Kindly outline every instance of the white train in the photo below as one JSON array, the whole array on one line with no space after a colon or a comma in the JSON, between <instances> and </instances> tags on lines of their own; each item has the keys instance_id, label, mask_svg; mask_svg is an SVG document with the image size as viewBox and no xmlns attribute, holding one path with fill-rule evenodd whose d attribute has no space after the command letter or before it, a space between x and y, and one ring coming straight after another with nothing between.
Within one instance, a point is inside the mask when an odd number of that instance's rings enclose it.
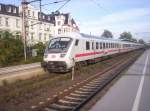
<instances>
[{"instance_id":1,"label":"white train","mask_svg":"<svg viewBox=\"0 0 150 111\"><path fill-rule=\"evenodd\" d=\"M142 47L142 45L137 43L133 43L119 40L109 39L92 36L84 34L76 33L69 33L67 34L58 36L51 39L48 44L44 54L43 62L41 62L41 66L45 69L49 71L60 72L65 72L70 70L76 65L86 64L93 61L98 61L102 58L101 57L119 53L121 53L137 49Z\"/></svg>"}]
</instances>

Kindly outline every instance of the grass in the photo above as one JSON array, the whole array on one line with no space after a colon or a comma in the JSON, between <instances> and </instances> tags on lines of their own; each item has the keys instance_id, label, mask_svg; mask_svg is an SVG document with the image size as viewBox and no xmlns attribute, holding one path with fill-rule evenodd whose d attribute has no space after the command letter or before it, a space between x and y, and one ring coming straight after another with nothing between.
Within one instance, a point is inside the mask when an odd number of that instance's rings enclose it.
<instances>
[{"instance_id":1,"label":"grass","mask_svg":"<svg viewBox=\"0 0 150 111\"><path fill-rule=\"evenodd\" d=\"M37 62L41 62L43 60L43 56L38 56L34 57L28 57L26 61L25 61L23 57L21 58L19 59L21 60L11 62L11 63L4 64L0 63L0 68L5 67L17 65L28 64Z\"/></svg>"}]
</instances>

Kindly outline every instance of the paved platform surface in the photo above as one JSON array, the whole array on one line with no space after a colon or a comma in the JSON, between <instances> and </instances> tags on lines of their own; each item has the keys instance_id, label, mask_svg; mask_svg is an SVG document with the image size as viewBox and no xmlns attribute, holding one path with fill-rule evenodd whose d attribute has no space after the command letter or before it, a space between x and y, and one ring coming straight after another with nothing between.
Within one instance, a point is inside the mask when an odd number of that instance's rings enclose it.
<instances>
[{"instance_id":1,"label":"paved platform surface","mask_svg":"<svg viewBox=\"0 0 150 111\"><path fill-rule=\"evenodd\" d=\"M91 111L150 111L150 49L146 51L145 51L143 55L128 69L129 70L125 72L124 76L121 77L109 90L104 96L104 97L95 104L90 110Z\"/></svg>"}]
</instances>

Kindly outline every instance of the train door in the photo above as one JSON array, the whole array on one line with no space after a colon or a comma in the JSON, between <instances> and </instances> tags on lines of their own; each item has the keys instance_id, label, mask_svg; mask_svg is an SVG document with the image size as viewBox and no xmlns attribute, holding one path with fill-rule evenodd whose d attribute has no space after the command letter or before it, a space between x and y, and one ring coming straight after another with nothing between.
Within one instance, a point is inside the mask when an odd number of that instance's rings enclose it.
<instances>
[{"instance_id":1,"label":"train door","mask_svg":"<svg viewBox=\"0 0 150 111\"><path fill-rule=\"evenodd\" d=\"M93 40L92 42L92 57L94 60L95 56L95 46L94 48L95 45Z\"/></svg>"}]
</instances>

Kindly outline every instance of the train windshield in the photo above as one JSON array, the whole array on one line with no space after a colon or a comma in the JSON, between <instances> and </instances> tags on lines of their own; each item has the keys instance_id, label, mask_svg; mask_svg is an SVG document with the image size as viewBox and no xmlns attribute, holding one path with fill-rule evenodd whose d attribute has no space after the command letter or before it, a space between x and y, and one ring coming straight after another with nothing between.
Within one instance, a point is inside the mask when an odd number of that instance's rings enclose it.
<instances>
[{"instance_id":1,"label":"train windshield","mask_svg":"<svg viewBox=\"0 0 150 111\"><path fill-rule=\"evenodd\" d=\"M58 38L55 38L50 40L48 47L49 52L56 53L66 52L67 51L69 46L71 43L72 39L67 37L62 37Z\"/></svg>"}]
</instances>

